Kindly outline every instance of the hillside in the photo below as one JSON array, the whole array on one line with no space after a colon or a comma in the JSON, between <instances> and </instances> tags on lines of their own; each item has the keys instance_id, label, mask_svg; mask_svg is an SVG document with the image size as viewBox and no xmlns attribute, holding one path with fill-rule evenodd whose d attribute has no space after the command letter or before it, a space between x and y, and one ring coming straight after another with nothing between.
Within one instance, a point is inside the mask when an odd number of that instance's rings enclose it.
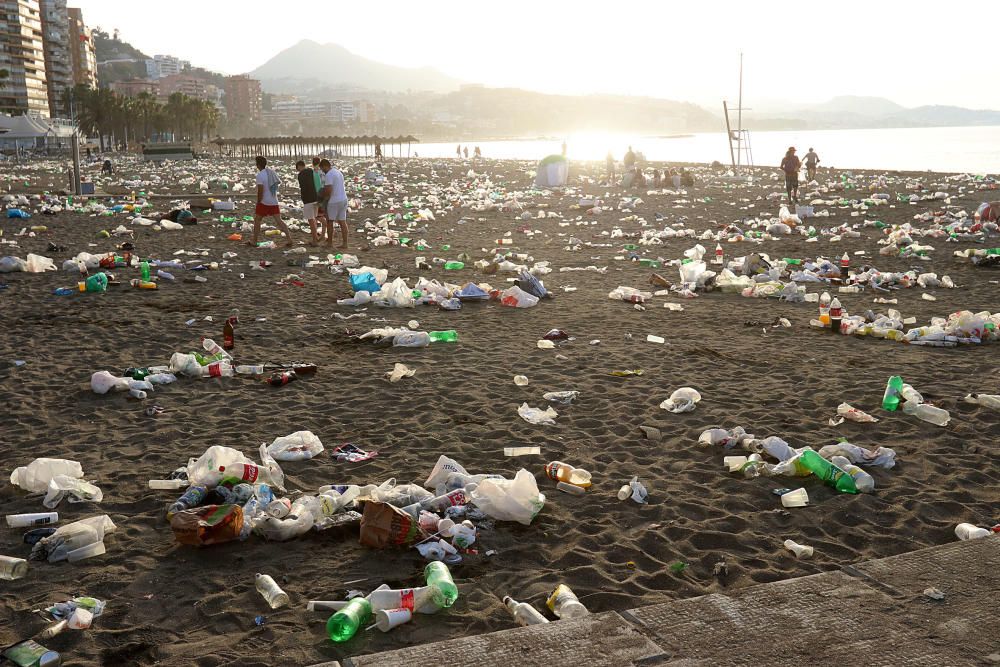
<instances>
[{"instance_id":1,"label":"hillside","mask_svg":"<svg viewBox=\"0 0 1000 667\"><path fill-rule=\"evenodd\" d=\"M93 35L96 57L98 64L98 79L101 85L105 86L113 82L137 78L143 78L147 75L144 62L149 56L140 51L127 42L121 40L115 35L114 37L105 32L95 29ZM122 61L120 62L106 62L108 61Z\"/></svg>"},{"instance_id":2,"label":"hillside","mask_svg":"<svg viewBox=\"0 0 1000 667\"><path fill-rule=\"evenodd\" d=\"M355 54L336 44L320 44L311 40L302 40L293 46L281 51L249 74L261 80L265 91L273 93L293 93L302 91L303 85L363 87L368 89L393 92L416 91L450 92L458 88L459 81L432 68L406 68L376 62Z\"/></svg>"}]
</instances>

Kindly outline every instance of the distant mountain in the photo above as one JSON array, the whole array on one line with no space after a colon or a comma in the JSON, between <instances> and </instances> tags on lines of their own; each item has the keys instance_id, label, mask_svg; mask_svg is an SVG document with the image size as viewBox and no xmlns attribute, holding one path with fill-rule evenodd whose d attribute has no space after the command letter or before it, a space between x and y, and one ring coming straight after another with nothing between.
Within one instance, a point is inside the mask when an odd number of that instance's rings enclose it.
<instances>
[{"instance_id":1,"label":"distant mountain","mask_svg":"<svg viewBox=\"0 0 1000 667\"><path fill-rule=\"evenodd\" d=\"M332 43L323 45L311 40L304 40L282 51L250 73L252 77L260 79L265 91L273 93L288 93L301 92L303 81L311 85L360 87L393 92L418 91L451 92L458 88L459 81L430 67L416 68L399 67L373 61L355 54L340 46Z\"/></svg>"},{"instance_id":2,"label":"distant mountain","mask_svg":"<svg viewBox=\"0 0 1000 667\"><path fill-rule=\"evenodd\" d=\"M822 104L807 106L802 110L830 114L855 114L861 116L868 116L877 117L900 113L906 110L903 106L884 98L864 96L837 96Z\"/></svg>"},{"instance_id":3,"label":"distant mountain","mask_svg":"<svg viewBox=\"0 0 1000 667\"><path fill-rule=\"evenodd\" d=\"M988 110L975 110L959 107L934 105L936 106L925 106L909 109L904 109L900 112L889 116L883 120L903 126L963 126L986 125L1000 125L1000 111Z\"/></svg>"},{"instance_id":4,"label":"distant mountain","mask_svg":"<svg viewBox=\"0 0 1000 667\"><path fill-rule=\"evenodd\" d=\"M787 101L778 110L771 104L764 110L744 113L745 124L752 129L765 130L796 129L846 129L988 125L1000 125L1000 111L986 110L975 110L952 106L926 106L907 108L882 97L840 96L823 103L797 107Z\"/></svg>"}]
</instances>

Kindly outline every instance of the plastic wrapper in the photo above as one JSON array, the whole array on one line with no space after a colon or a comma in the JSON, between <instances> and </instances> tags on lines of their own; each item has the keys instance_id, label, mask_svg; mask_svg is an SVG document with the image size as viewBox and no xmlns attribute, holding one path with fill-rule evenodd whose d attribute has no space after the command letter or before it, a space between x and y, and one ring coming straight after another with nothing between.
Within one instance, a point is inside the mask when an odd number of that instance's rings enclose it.
<instances>
[{"instance_id":1,"label":"plastic wrapper","mask_svg":"<svg viewBox=\"0 0 1000 667\"><path fill-rule=\"evenodd\" d=\"M471 495L472 502L489 517L504 521L514 521L528 526L544 506L545 496L538 491L537 482L531 473L522 468L516 474L514 480L488 478L480 482Z\"/></svg>"}]
</instances>

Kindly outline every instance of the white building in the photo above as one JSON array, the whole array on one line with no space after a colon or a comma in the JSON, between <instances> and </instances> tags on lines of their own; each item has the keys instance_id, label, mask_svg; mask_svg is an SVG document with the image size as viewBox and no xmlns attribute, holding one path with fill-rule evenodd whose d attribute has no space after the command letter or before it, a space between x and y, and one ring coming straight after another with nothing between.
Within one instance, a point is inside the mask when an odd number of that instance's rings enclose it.
<instances>
[{"instance_id":1,"label":"white building","mask_svg":"<svg viewBox=\"0 0 1000 667\"><path fill-rule=\"evenodd\" d=\"M181 60L172 56L159 54L150 59L145 60L145 65L148 78L157 79L179 74L186 69L190 69L191 65L190 61Z\"/></svg>"}]
</instances>

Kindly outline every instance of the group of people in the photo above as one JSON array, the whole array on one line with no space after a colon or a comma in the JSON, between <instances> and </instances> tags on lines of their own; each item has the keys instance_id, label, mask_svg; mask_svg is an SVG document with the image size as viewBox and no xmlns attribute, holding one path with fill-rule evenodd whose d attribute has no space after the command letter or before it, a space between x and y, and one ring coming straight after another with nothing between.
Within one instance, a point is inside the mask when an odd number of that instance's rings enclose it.
<instances>
[{"instance_id":1,"label":"group of people","mask_svg":"<svg viewBox=\"0 0 1000 667\"><path fill-rule=\"evenodd\" d=\"M799 184L799 173L804 163L796 156L796 147L790 146L781 162L780 167L784 173L787 196L790 204L799 202L798 194ZM820 159L811 146L805 157L805 165L809 183L815 179L816 171Z\"/></svg>"},{"instance_id":2,"label":"group of people","mask_svg":"<svg viewBox=\"0 0 1000 667\"><path fill-rule=\"evenodd\" d=\"M464 153L464 158L468 159L469 155L469 147L467 146L463 147L459 144L456 148L456 158L462 159ZM479 146L474 146L474 158L482 158L481 150Z\"/></svg>"},{"instance_id":3,"label":"group of people","mask_svg":"<svg viewBox=\"0 0 1000 667\"><path fill-rule=\"evenodd\" d=\"M310 223L312 245L320 245L325 241L328 247L334 247L334 221L340 226L341 240L340 249L348 249L347 210L348 204L343 173L326 158L313 157L311 167L301 160L296 163L297 177L303 208L303 218ZM277 196L281 181L274 169L267 166L267 158L257 155L256 202L251 245L257 246L262 220L274 217L276 226L283 232L288 248L293 245L289 229L281 218Z\"/></svg>"}]
</instances>

